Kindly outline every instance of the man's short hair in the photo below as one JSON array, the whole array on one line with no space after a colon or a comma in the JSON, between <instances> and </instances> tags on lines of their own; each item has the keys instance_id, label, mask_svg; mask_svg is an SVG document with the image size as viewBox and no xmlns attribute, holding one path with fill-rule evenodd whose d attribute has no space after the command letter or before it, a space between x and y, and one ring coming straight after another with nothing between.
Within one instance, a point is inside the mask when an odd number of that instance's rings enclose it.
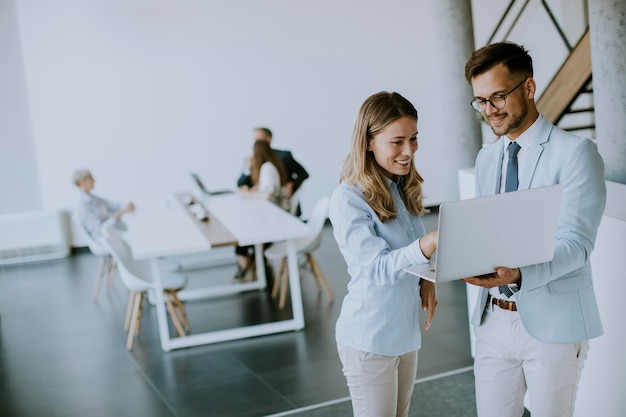
<instances>
[{"instance_id":1,"label":"man's short hair","mask_svg":"<svg viewBox=\"0 0 626 417\"><path fill-rule=\"evenodd\" d=\"M84 180L88 178L93 178L92 174L91 173L88 169L78 169L73 173L72 178L72 182L77 186L79 186L79 183Z\"/></svg>"},{"instance_id":2,"label":"man's short hair","mask_svg":"<svg viewBox=\"0 0 626 417\"><path fill-rule=\"evenodd\" d=\"M272 133L270 129L265 127L258 127L254 130L261 131L267 136L267 137L272 138Z\"/></svg>"},{"instance_id":3,"label":"man's short hair","mask_svg":"<svg viewBox=\"0 0 626 417\"><path fill-rule=\"evenodd\" d=\"M511 74L518 74L527 77L533 77L533 68L532 59L527 51L523 46L507 41L493 43L483 47L473 52L470 56L465 67L465 78L470 84L472 78L477 75L483 74L497 65L502 64L508 69Z\"/></svg>"}]
</instances>

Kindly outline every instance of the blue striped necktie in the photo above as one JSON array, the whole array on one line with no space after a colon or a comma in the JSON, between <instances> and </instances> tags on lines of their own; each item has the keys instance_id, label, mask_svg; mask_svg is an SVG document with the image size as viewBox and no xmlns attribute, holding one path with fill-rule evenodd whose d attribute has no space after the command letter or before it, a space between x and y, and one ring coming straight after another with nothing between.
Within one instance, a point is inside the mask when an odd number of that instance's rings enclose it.
<instances>
[{"instance_id":1,"label":"blue striped necktie","mask_svg":"<svg viewBox=\"0 0 626 417\"><path fill-rule=\"evenodd\" d=\"M505 184L505 192L516 191L518 188L519 183L518 174L518 162L517 155L521 147L515 142L510 142L508 149L509 153ZM510 297L513 293L507 285L503 285L499 287L500 293Z\"/></svg>"},{"instance_id":2,"label":"blue striped necktie","mask_svg":"<svg viewBox=\"0 0 626 417\"><path fill-rule=\"evenodd\" d=\"M521 147L515 142L511 142L509 146L509 152L507 169L505 185L505 192L516 191L518 188L519 183L518 176L518 162L517 155Z\"/></svg>"}]
</instances>

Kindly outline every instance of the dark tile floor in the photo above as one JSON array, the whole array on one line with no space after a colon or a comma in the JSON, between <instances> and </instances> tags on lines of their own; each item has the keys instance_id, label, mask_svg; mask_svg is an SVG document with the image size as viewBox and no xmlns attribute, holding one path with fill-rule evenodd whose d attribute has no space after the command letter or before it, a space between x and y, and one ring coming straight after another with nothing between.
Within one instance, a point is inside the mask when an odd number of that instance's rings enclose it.
<instances>
[{"instance_id":1,"label":"dark tile floor","mask_svg":"<svg viewBox=\"0 0 626 417\"><path fill-rule=\"evenodd\" d=\"M323 293L318 293L309 272L303 271L302 289L306 326L303 330L165 352L160 349L154 307L146 307L140 333L131 352L126 350L123 322L128 294L118 277L110 289L103 289L95 303L91 297L98 259L83 249L67 259L0 267L0 417L103 417L144 416L153 417L230 416L247 417L262 416L348 396L334 342L334 327L348 279L344 264L333 238L331 227L326 226L322 244L315 255L337 298L331 303ZM433 326L424 335L419 357L418 378L471 365L464 283L444 283L438 288L439 306ZM280 319L291 315L289 303L284 311L278 310L266 291L255 291L219 299L186 302L192 329L199 331ZM191 282L217 279L229 280L235 266L224 266L205 270L189 271ZM436 213L424 218L429 230L436 226Z\"/></svg>"}]
</instances>

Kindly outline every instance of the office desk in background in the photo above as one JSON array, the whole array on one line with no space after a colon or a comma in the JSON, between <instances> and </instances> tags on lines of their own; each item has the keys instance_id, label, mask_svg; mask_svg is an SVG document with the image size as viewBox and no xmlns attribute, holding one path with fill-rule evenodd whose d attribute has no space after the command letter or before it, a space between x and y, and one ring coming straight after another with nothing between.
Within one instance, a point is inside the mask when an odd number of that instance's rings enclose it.
<instances>
[{"instance_id":1,"label":"office desk in background","mask_svg":"<svg viewBox=\"0 0 626 417\"><path fill-rule=\"evenodd\" d=\"M298 219L266 200L244 198L235 193L230 195L194 198L202 203L208 211L209 219L208 223L200 222L192 216L183 201L185 194L178 194L172 197L165 206L138 210L125 216L124 220L128 227L128 238L134 258L138 260L150 260L155 287L156 308L161 345L164 351L175 349L300 329L304 328L304 320L297 255L293 240L308 235L311 230ZM209 298L217 295L249 290L251 285L262 289L266 284L262 247L265 242L287 241L290 286L293 318L274 322L171 338L162 292L161 272L159 265L159 258L203 252L226 245L255 246L258 282L232 285L229 289L202 289L180 293L183 299Z\"/></svg>"}]
</instances>

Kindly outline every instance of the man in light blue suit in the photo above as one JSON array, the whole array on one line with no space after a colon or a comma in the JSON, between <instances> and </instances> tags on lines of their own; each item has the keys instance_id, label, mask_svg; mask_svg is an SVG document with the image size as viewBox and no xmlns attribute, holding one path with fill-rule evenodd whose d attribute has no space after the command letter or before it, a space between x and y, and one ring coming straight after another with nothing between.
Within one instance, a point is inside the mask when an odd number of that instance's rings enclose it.
<instances>
[{"instance_id":1,"label":"man in light blue suit","mask_svg":"<svg viewBox=\"0 0 626 417\"><path fill-rule=\"evenodd\" d=\"M560 183L564 188L554 255L550 262L513 269L502 267L492 274L464 279L468 283L480 286L478 300L471 318L476 337L474 369L478 417L520 417L524 411L524 395L528 392L532 417L572 416L580 375L589 347L589 339L602 335L602 327L593 287L590 259L606 200L604 165L595 144L559 129L538 112L535 103L536 84L533 78L532 59L523 47L509 42L499 42L479 49L470 56L465 68L465 74L475 96L472 105L484 118L499 139L479 152L475 165L476 195L481 196ZM515 213L511 213L511 221L515 222Z\"/></svg>"}]
</instances>

